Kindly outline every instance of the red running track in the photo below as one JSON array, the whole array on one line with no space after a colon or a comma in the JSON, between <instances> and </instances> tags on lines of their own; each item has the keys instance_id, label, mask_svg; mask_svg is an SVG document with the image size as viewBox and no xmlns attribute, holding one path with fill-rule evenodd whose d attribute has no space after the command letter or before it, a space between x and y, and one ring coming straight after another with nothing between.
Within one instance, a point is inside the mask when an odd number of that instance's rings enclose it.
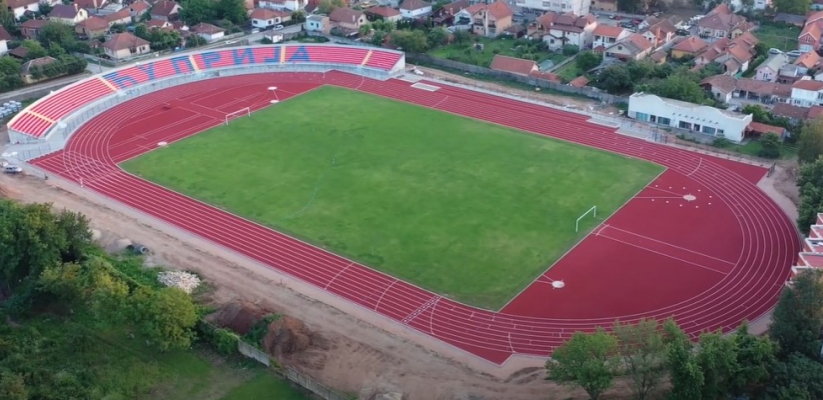
<instances>
[{"instance_id":1,"label":"red running track","mask_svg":"<svg viewBox=\"0 0 823 400\"><path fill-rule=\"evenodd\" d=\"M294 73L252 75L215 79L167 89L126 102L94 118L76 133L63 151L35 160L34 164L154 217L159 218L400 323L500 365L513 355L547 356L572 333L611 325L615 319L631 322L640 318L675 318L692 337L705 330L732 330L743 320L755 320L773 307L800 246L793 224L756 185L766 170L615 134L615 130L586 122L585 116L452 87L443 87L433 92L412 88L408 82L393 80L382 82L338 72L324 74ZM450 300L331 253L131 175L118 168L120 162L152 150L160 141L173 142L221 123L226 113L245 107L257 109L325 84L341 86L655 162L668 169L499 311L482 310ZM565 288L553 289L553 281L563 281ZM265 89L273 85L279 87L275 94Z\"/></svg>"}]
</instances>

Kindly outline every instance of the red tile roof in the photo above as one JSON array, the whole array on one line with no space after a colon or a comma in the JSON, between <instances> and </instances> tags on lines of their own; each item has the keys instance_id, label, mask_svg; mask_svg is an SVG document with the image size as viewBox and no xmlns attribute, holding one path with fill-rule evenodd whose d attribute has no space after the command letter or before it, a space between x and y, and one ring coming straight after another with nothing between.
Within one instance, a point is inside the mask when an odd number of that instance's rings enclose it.
<instances>
[{"instance_id":1,"label":"red tile roof","mask_svg":"<svg viewBox=\"0 0 823 400\"><path fill-rule=\"evenodd\" d=\"M335 22L352 23L356 23L360 17L364 13L350 8L342 7L335 8L330 14L329 17L330 20Z\"/></svg>"},{"instance_id":2,"label":"red tile roof","mask_svg":"<svg viewBox=\"0 0 823 400\"><path fill-rule=\"evenodd\" d=\"M101 18L94 16L92 16L87 19L80 22L76 25L85 28L90 31L94 31L105 30L109 28L109 25L107 21Z\"/></svg>"},{"instance_id":3,"label":"red tile roof","mask_svg":"<svg viewBox=\"0 0 823 400\"><path fill-rule=\"evenodd\" d=\"M103 44L103 47L113 51L117 51L130 48L149 44L149 42L143 39L126 32L115 35Z\"/></svg>"},{"instance_id":4,"label":"red tile roof","mask_svg":"<svg viewBox=\"0 0 823 400\"><path fill-rule=\"evenodd\" d=\"M795 82L791 87L810 91L819 91L823 89L823 82L819 81L811 80L802 80Z\"/></svg>"},{"instance_id":5,"label":"red tile roof","mask_svg":"<svg viewBox=\"0 0 823 400\"><path fill-rule=\"evenodd\" d=\"M535 61L499 55L495 55L491 64L490 68L494 70L510 72L515 74L527 76L535 70L537 69L537 65Z\"/></svg>"},{"instance_id":6,"label":"red tile roof","mask_svg":"<svg viewBox=\"0 0 823 400\"><path fill-rule=\"evenodd\" d=\"M432 6L432 4L427 2L423 0L406 0L400 5L400 9L405 10L414 11L412 10L417 10Z\"/></svg>"},{"instance_id":7,"label":"red tile roof","mask_svg":"<svg viewBox=\"0 0 823 400\"><path fill-rule=\"evenodd\" d=\"M488 6L488 13L490 14L497 20L503 19L507 17L511 17L513 15L513 11L511 9L506 3L501 0L497 0L497 1L489 5Z\"/></svg>"},{"instance_id":8,"label":"red tile roof","mask_svg":"<svg viewBox=\"0 0 823 400\"><path fill-rule=\"evenodd\" d=\"M620 27L602 24L600 24L594 29L593 34L598 36L611 37L617 38L623 33L624 29Z\"/></svg>"},{"instance_id":9,"label":"red tile roof","mask_svg":"<svg viewBox=\"0 0 823 400\"><path fill-rule=\"evenodd\" d=\"M812 68L817 65L820 61L820 57L815 51L810 51L799 56L793 64L798 65L808 69Z\"/></svg>"},{"instance_id":10,"label":"red tile roof","mask_svg":"<svg viewBox=\"0 0 823 400\"><path fill-rule=\"evenodd\" d=\"M276 14L272 10L268 9L260 8L256 8L250 13L249 17L250 19L265 20L272 19L276 18Z\"/></svg>"},{"instance_id":11,"label":"red tile roof","mask_svg":"<svg viewBox=\"0 0 823 400\"><path fill-rule=\"evenodd\" d=\"M400 12L396 9L386 6L377 6L366 9L366 12L372 14L381 16L385 18L389 18L399 16Z\"/></svg>"},{"instance_id":12,"label":"red tile roof","mask_svg":"<svg viewBox=\"0 0 823 400\"><path fill-rule=\"evenodd\" d=\"M588 86L589 80L584 76L579 76L569 82L569 85L577 88L581 88L586 86L587 84Z\"/></svg>"},{"instance_id":13,"label":"red tile roof","mask_svg":"<svg viewBox=\"0 0 823 400\"><path fill-rule=\"evenodd\" d=\"M151 14L154 15L168 17L176 13L174 7L178 5L175 1L165 0L158 0L154 5L151 10Z\"/></svg>"},{"instance_id":14,"label":"red tile roof","mask_svg":"<svg viewBox=\"0 0 823 400\"><path fill-rule=\"evenodd\" d=\"M691 36L681 41L671 48L675 50L688 53L696 53L706 48L708 45L706 42L697 37Z\"/></svg>"}]
</instances>

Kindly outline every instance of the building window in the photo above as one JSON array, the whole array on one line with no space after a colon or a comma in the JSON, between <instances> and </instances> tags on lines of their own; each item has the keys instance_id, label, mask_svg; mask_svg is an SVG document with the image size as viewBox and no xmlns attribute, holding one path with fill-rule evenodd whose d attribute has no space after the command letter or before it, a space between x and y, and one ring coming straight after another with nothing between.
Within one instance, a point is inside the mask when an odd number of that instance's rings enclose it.
<instances>
[{"instance_id":1,"label":"building window","mask_svg":"<svg viewBox=\"0 0 823 400\"><path fill-rule=\"evenodd\" d=\"M817 97L818 101L819 100L823 99L823 92L818 92Z\"/></svg>"},{"instance_id":2,"label":"building window","mask_svg":"<svg viewBox=\"0 0 823 400\"><path fill-rule=\"evenodd\" d=\"M649 114L644 113L636 112L636 119L642 121L649 121Z\"/></svg>"},{"instance_id":3,"label":"building window","mask_svg":"<svg viewBox=\"0 0 823 400\"><path fill-rule=\"evenodd\" d=\"M678 127L679 125L679 128L690 130L692 129L692 124L688 122L682 121L680 121Z\"/></svg>"},{"instance_id":4,"label":"building window","mask_svg":"<svg viewBox=\"0 0 823 400\"><path fill-rule=\"evenodd\" d=\"M722 135L724 134L724 130L720 129L717 129L717 135Z\"/></svg>"},{"instance_id":5,"label":"building window","mask_svg":"<svg viewBox=\"0 0 823 400\"><path fill-rule=\"evenodd\" d=\"M669 118L663 117L658 117L657 120L658 123L662 125L671 125L671 121Z\"/></svg>"},{"instance_id":6,"label":"building window","mask_svg":"<svg viewBox=\"0 0 823 400\"><path fill-rule=\"evenodd\" d=\"M657 117L654 115L650 115L650 119L649 120L654 123L657 122Z\"/></svg>"},{"instance_id":7,"label":"building window","mask_svg":"<svg viewBox=\"0 0 823 400\"><path fill-rule=\"evenodd\" d=\"M704 126L703 127L702 132L710 135L714 135L716 133L716 129L712 127Z\"/></svg>"}]
</instances>

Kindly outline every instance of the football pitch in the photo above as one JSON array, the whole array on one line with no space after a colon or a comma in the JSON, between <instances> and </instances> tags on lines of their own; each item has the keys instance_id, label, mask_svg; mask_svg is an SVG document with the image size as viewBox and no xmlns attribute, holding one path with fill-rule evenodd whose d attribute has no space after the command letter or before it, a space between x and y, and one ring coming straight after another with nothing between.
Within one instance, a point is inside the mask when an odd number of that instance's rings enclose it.
<instances>
[{"instance_id":1,"label":"football pitch","mask_svg":"<svg viewBox=\"0 0 823 400\"><path fill-rule=\"evenodd\" d=\"M483 308L498 309L556 261L601 220L610 215L663 170L658 165L354 91L333 87L322 87L257 112L125 162L122 167L131 173L306 241L442 295ZM575 219L593 206L597 206L597 221L589 215L581 221L580 232L575 232Z\"/></svg>"}]
</instances>

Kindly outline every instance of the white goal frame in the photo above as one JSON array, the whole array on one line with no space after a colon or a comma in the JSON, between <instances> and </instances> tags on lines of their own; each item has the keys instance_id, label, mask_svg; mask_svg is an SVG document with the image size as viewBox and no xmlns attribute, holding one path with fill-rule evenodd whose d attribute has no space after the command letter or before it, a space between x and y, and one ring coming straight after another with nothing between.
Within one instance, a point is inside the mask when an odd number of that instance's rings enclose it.
<instances>
[{"instance_id":1,"label":"white goal frame","mask_svg":"<svg viewBox=\"0 0 823 400\"><path fill-rule=\"evenodd\" d=\"M247 116L250 117L251 111L250 112L250 107L245 107L243 108L233 112L227 113L225 116L225 125L228 125L230 120L233 119L240 117L238 116L243 116L244 113L246 117Z\"/></svg>"},{"instance_id":2,"label":"white goal frame","mask_svg":"<svg viewBox=\"0 0 823 400\"><path fill-rule=\"evenodd\" d=\"M593 213L593 217L596 218L597 214L596 204L595 206L593 206L579 217L576 221L575 226L575 232L579 232L579 222L590 213Z\"/></svg>"}]
</instances>

